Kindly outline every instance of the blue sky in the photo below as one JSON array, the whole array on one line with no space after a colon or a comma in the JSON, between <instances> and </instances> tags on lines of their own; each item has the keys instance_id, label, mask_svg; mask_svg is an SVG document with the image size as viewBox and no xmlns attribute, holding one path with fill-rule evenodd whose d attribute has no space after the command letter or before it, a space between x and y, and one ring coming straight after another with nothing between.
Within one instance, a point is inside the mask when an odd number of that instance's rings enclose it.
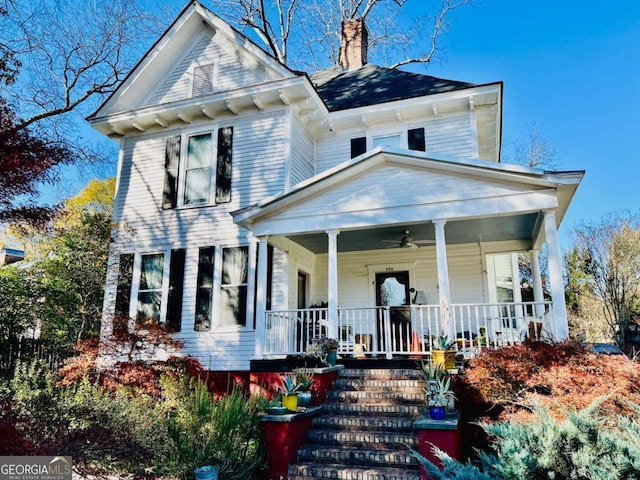
<instances>
[{"instance_id":1,"label":"blue sky","mask_svg":"<svg viewBox=\"0 0 640 480\"><path fill-rule=\"evenodd\" d=\"M515 143L524 139L532 122L538 122L541 136L546 137L557 152L556 168L560 170L586 170L586 175L563 222L560 233L564 249L569 246L569 232L581 221L597 221L610 212L625 210L637 211L640 207L640 124L636 110L640 102L640 2L632 0L609 2L590 0L557 1L477 0L476 6L456 11L449 31L443 40L447 62L430 65L426 72L431 75L479 83L501 80L504 84L503 137L503 156L511 154ZM414 71L425 72L424 67L412 67Z\"/></svg>"}]
</instances>

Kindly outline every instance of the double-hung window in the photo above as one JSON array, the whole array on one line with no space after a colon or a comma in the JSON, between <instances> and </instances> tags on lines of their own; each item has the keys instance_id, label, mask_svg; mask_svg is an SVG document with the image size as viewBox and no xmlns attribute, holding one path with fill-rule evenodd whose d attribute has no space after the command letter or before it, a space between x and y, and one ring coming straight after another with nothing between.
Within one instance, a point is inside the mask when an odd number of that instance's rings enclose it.
<instances>
[{"instance_id":1,"label":"double-hung window","mask_svg":"<svg viewBox=\"0 0 640 480\"><path fill-rule=\"evenodd\" d=\"M187 140L185 171L184 177L185 177L183 200L183 205L204 204L209 202L210 189L212 172L212 159L213 155L212 146L212 133L189 136Z\"/></svg>"},{"instance_id":2,"label":"double-hung window","mask_svg":"<svg viewBox=\"0 0 640 480\"><path fill-rule=\"evenodd\" d=\"M184 206L212 205L231 202L232 172L233 127L222 127L212 131L184 134L168 138L166 142L165 157L165 177L162 207L168 209Z\"/></svg>"},{"instance_id":3,"label":"double-hung window","mask_svg":"<svg viewBox=\"0 0 640 480\"><path fill-rule=\"evenodd\" d=\"M145 324L150 322L165 324L169 330L180 331L181 325L185 254L185 249L174 249L161 252L134 254L128 253L120 255L120 263L116 297L115 312L117 316L132 317L139 324Z\"/></svg>"},{"instance_id":4,"label":"double-hung window","mask_svg":"<svg viewBox=\"0 0 640 480\"><path fill-rule=\"evenodd\" d=\"M164 262L164 254L158 253L156 254L142 255L140 269L140 279L138 291L137 311L136 318L138 322L152 321L159 322L161 314L162 294Z\"/></svg>"},{"instance_id":5,"label":"double-hung window","mask_svg":"<svg viewBox=\"0 0 640 480\"><path fill-rule=\"evenodd\" d=\"M222 271L220 291L219 325L223 327L232 326L246 326L248 275L248 246L238 247L224 248L222 252Z\"/></svg>"}]
</instances>

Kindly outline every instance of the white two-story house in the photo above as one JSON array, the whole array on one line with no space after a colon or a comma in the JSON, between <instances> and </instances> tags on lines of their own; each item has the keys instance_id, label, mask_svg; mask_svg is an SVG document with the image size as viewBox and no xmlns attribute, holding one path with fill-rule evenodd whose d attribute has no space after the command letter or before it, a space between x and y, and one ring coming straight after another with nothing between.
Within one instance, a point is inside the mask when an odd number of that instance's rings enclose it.
<instances>
[{"instance_id":1,"label":"white two-story house","mask_svg":"<svg viewBox=\"0 0 640 480\"><path fill-rule=\"evenodd\" d=\"M165 324L183 344L184 353L196 356L212 371L247 371L251 360L301 353L322 334L339 340L342 355L390 357L411 354L429 355L433 337L442 333L459 340L458 348L489 348L540 335L563 339L568 333L557 229L585 172L552 172L500 163L503 83L474 84L384 68L366 63L366 28L358 20L345 25L340 66L308 75L290 70L197 2L190 3L105 103L88 119L92 126L120 143L115 213L118 229L113 238L104 305L103 334L110 332L114 315L126 315L131 323L153 321ZM534 299L522 301L514 252L531 255ZM546 246L550 300L544 298L537 252Z\"/></svg>"}]
</instances>

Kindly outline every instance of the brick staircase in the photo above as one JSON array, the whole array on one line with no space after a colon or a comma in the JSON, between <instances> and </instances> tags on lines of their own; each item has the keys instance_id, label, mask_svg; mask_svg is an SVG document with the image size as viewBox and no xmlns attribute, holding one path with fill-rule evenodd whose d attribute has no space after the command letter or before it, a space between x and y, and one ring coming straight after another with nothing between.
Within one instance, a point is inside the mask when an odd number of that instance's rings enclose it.
<instances>
[{"instance_id":1,"label":"brick staircase","mask_svg":"<svg viewBox=\"0 0 640 480\"><path fill-rule=\"evenodd\" d=\"M322 416L314 419L312 428L306 435L304 444L298 451L298 461L289 467L288 480L335 479L362 480L420 480L420 473L418 463L408 450L407 445L415 449L417 436L412 424L424 408L424 383L417 370L405 369L362 369L349 368L342 370L327 397Z\"/></svg>"}]
</instances>

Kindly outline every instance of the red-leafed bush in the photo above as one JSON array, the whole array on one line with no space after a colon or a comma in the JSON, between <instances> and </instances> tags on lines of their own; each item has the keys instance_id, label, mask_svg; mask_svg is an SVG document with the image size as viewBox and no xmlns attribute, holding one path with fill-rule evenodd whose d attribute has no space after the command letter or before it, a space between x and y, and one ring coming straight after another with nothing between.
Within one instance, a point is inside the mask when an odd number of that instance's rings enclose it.
<instances>
[{"instance_id":1,"label":"red-leafed bush","mask_svg":"<svg viewBox=\"0 0 640 480\"><path fill-rule=\"evenodd\" d=\"M527 342L521 345L484 352L472 361L464 373L458 386L460 403L473 412L474 417L518 421L527 418L532 404L537 403L550 408L551 414L559 418L563 417L566 411L573 411L584 408L603 395L611 395L606 402L610 404L612 414L626 412L625 399L640 405L640 369L638 364L623 356L595 354L574 342L549 343L543 342Z\"/></svg>"}]
</instances>

